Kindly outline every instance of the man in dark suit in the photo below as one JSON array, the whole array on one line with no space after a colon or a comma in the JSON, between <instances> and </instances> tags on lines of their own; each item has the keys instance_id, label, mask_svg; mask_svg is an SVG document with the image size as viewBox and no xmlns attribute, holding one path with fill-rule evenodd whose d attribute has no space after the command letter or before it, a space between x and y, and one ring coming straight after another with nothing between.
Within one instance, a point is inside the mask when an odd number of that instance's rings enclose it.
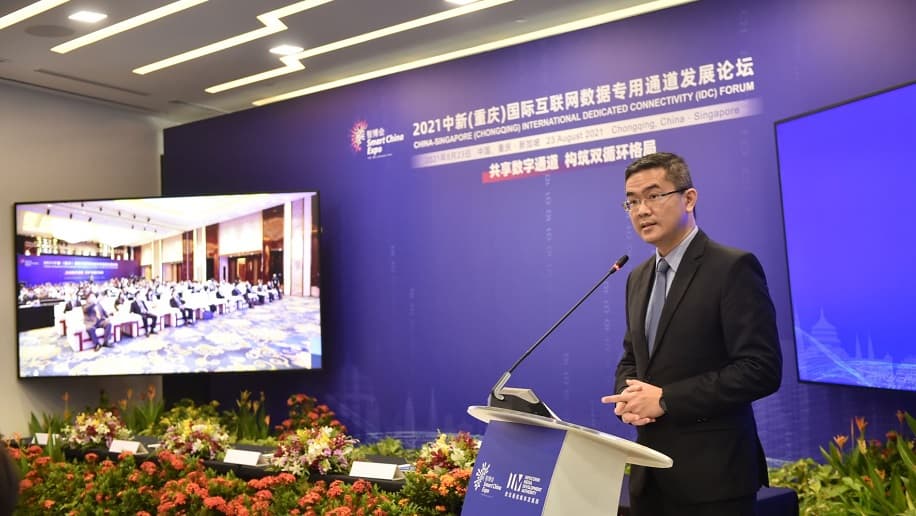
<instances>
[{"instance_id":1,"label":"man in dark suit","mask_svg":"<svg viewBox=\"0 0 916 516\"><path fill-rule=\"evenodd\" d=\"M158 319L158 317L150 312L145 300L146 292L140 292L131 303L130 311L141 316L145 330L146 336L148 337L158 332L156 330Z\"/></svg>"},{"instance_id":2,"label":"man in dark suit","mask_svg":"<svg viewBox=\"0 0 916 516\"><path fill-rule=\"evenodd\" d=\"M178 308L182 316L185 325L194 324L193 309L189 308L179 293L173 289L172 292L172 296L170 300L170 307Z\"/></svg>"},{"instance_id":3,"label":"man in dark suit","mask_svg":"<svg viewBox=\"0 0 916 516\"><path fill-rule=\"evenodd\" d=\"M84 326L93 343L95 351L99 351L102 347L110 347L110 341L112 329L112 325L108 319L109 316L100 303L97 303L96 293L90 293L83 307L84 321ZM96 330L100 328L104 329L104 341L100 344Z\"/></svg>"},{"instance_id":4,"label":"man in dark suit","mask_svg":"<svg viewBox=\"0 0 916 516\"><path fill-rule=\"evenodd\" d=\"M616 370L615 395L604 396L602 402L615 404L614 410L623 422L637 427L638 442L672 457L674 464L669 470L632 466L630 484L631 515L637 516L692 515L753 516L757 489L768 482L765 458L758 435L751 403L776 391L780 385L782 362L773 307L762 268L755 255L713 242L696 226L695 211L698 196L685 161L672 153L655 153L636 160L626 168L626 210L638 235L657 249L654 256L634 269L628 278L626 293L626 331L623 354Z\"/></svg>"}]
</instances>

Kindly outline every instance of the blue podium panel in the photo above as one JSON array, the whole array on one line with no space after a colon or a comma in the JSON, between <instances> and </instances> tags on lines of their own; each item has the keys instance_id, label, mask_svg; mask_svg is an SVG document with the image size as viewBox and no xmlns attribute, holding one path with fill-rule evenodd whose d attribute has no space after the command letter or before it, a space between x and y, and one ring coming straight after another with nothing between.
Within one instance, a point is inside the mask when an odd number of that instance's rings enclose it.
<instances>
[{"instance_id":1,"label":"blue podium panel","mask_svg":"<svg viewBox=\"0 0 916 516\"><path fill-rule=\"evenodd\" d=\"M488 426L471 476L461 516L529 516L542 514L550 483L567 431L499 421L491 421Z\"/></svg>"}]
</instances>

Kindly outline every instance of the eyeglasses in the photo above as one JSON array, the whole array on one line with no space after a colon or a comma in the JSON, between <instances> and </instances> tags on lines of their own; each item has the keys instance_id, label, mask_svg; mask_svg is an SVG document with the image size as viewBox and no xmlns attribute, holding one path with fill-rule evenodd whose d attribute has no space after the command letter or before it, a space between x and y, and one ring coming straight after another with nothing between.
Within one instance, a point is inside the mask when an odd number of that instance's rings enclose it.
<instances>
[{"instance_id":1,"label":"eyeglasses","mask_svg":"<svg viewBox=\"0 0 916 516\"><path fill-rule=\"evenodd\" d=\"M628 213L637 208L642 204L650 207L655 206L659 203L666 197L677 193L681 193L689 189L691 187L686 187L663 193L653 193L648 195L642 199L637 198L629 199L622 203L623 208Z\"/></svg>"}]
</instances>

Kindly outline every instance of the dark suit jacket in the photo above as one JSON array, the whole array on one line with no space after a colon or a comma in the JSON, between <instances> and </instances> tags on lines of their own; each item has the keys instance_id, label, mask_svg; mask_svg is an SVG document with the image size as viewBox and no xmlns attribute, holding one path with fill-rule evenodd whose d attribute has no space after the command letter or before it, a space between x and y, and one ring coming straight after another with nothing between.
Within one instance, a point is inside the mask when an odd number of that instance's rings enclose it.
<instances>
[{"instance_id":1,"label":"dark suit jacket","mask_svg":"<svg viewBox=\"0 0 916 516\"><path fill-rule=\"evenodd\" d=\"M83 306L84 316L84 323L86 327L94 327L98 325L100 321L106 320L109 316L100 303L96 302L97 303L88 303Z\"/></svg>"},{"instance_id":2,"label":"dark suit jacket","mask_svg":"<svg viewBox=\"0 0 916 516\"><path fill-rule=\"evenodd\" d=\"M653 475L664 494L681 503L691 503L721 500L752 494L768 482L765 458L758 436L751 402L775 392L781 383L782 358L777 332L774 309L761 265L752 254L712 242L703 231L698 231L685 253L669 290L659 324L654 353L649 358L645 332L645 323L648 301L654 281L655 261L654 256L634 269L628 278L626 309L627 330L624 341L624 352L616 372L616 393L624 389L626 378L635 378L663 388L668 412L654 423L637 428L638 442L670 456L675 462L671 469L652 469L635 466L631 469L630 492L636 496L642 492L648 475Z\"/></svg>"},{"instance_id":3,"label":"dark suit jacket","mask_svg":"<svg viewBox=\"0 0 916 516\"><path fill-rule=\"evenodd\" d=\"M131 302L130 311L133 313L143 315L148 313L149 305L144 302L146 310L143 310L143 306L142 308L138 299Z\"/></svg>"}]
</instances>

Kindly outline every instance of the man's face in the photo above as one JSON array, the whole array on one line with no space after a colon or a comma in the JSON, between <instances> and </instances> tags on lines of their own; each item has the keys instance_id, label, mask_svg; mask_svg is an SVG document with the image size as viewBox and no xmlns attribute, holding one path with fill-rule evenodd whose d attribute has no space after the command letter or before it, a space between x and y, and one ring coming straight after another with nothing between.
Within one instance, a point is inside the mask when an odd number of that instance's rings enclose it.
<instances>
[{"instance_id":1,"label":"man's face","mask_svg":"<svg viewBox=\"0 0 916 516\"><path fill-rule=\"evenodd\" d=\"M692 227L691 216L696 200L696 190L691 188L681 193L676 193L647 201L654 194L664 194L678 189L669 181L663 168L653 168L634 173L626 182L626 200L638 201L638 205L633 207L629 213L634 229L644 241L658 248L660 254L665 255L678 244Z\"/></svg>"}]
</instances>

